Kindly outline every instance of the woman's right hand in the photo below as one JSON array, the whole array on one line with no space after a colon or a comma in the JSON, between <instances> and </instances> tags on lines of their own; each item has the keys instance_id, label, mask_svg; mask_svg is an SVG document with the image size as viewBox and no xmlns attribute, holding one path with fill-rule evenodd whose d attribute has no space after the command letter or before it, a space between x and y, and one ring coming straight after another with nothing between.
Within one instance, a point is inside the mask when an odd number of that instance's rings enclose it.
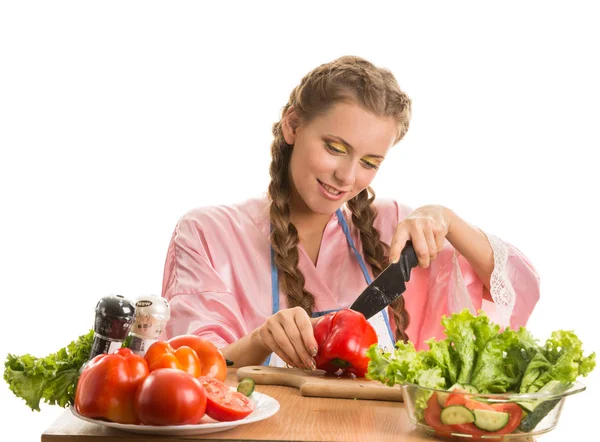
<instances>
[{"instance_id":1,"label":"woman's right hand","mask_svg":"<svg viewBox=\"0 0 600 442\"><path fill-rule=\"evenodd\" d=\"M264 348L277 354L284 362L290 366L314 370L316 367L314 357L317 353L318 345L314 337L313 326L320 318L311 319L304 309L300 307L293 307L295 308L284 309L269 317L263 325L255 331L261 344Z\"/></svg>"}]
</instances>

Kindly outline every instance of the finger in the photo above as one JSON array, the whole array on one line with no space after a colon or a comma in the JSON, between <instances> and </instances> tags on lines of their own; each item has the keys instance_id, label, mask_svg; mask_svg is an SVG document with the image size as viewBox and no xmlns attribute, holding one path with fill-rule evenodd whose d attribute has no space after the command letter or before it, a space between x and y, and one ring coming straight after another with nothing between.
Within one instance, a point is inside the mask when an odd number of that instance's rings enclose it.
<instances>
[{"instance_id":1,"label":"finger","mask_svg":"<svg viewBox=\"0 0 600 442\"><path fill-rule=\"evenodd\" d=\"M411 233L411 239L415 253L417 256L420 267L425 268L429 267L430 261L430 255L429 250L428 243L423 230L419 228L415 228Z\"/></svg>"},{"instance_id":2,"label":"finger","mask_svg":"<svg viewBox=\"0 0 600 442\"><path fill-rule=\"evenodd\" d=\"M317 354L318 350L318 344L314 336L314 332L313 325L311 319L305 311L302 308L301 311L297 312L294 317L295 321L305 348L309 355L311 360Z\"/></svg>"},{"instance_id":3,"label":"finger","mask_svg":"<svg viewBox=\"0 0 600 442\"><path fill-rule=\"evenodd\" d=\"M307 349L297 322L303 317L304 321L310 324L310 323L307 313L302 308L298 307L292 310L292 316L286 316L282 322L282 325L293 348L295 353L299 359L302 366L308 369L316 369L314 360ZM311 327L311 334L312 332L312 325ZM293 357L288 351L289 355Z\"/></svg>"},{"instance_id":4,"label":"finger","mask_svg":"<svg viewBox=\"0 0 600 442\"><path fill-rule=\"evenodd\" d=\"M292 361L277 343L275 338L269 329L263 331L262 328L259 334L261 339L261 340L265 346L269 348L272 352L278 355L287 365L292 366L296 366Z\"/></svg>"},{"instance_id":5,"label":"finger","mask_svg":"<svg viewBox=\"0 0 600 442\"><path fill-rule=\"evenodd\" d=\"M442 230L438 230L440 231L434 231L436 246L437 253L439 253L444 249L445 235L444 231Z\"/></svg>"},{"instance_id":6,"label":"finger","mask_svg":"<svg viewBox=\"0 0 600 442\"><path fill-rule=\"evenodd\" d=\"M430 262L436 259L438 251L438 249L436 241L433 230L429 228L427 228L424 232L424 234L427 244L429 251L429 256Z\"/></svg>"},{"instance_id":7,"label":"finger","mask_svg":"<svg viewBox=\"0 0 600 442\"><path fill-rule=\"evenodd\" d=\"M393 263L398 261L401 253L405 246L407 241L410 239L410 235L406 228L406 224L399 223L397 226L390 246L389 261Z\"/></svg>"},{"instance_id":8,"label":"finger","mask_svg":"<svg viewBox=\"0 0 600 442\"><path fill-rule=\"evenodd\" d=\"M272 334L276 344L286 356L291 361L294 366L299 367L304 367L305 365L300 357L297 353L294 346L291 341L284 326L281 322L277 322L270 330ZM286 317L284 315L281 319L282 321L286 321ZM295 322L294 325L295 328Z\"/></svg>"}]
</instances>

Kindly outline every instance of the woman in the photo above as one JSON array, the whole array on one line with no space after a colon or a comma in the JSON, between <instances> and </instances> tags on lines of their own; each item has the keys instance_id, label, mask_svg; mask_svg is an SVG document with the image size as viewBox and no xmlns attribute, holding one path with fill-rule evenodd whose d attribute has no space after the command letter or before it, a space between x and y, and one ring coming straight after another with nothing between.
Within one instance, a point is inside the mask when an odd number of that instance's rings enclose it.
<instances>
[{"instance_id":1,"label":"woman","mask_svg":"<svg viewBox=\"0 0 600 442\"><path fill-rule=\"evenodd\" d=\"M314 369L317 346L311 326L323 313L349 307L369 282L399 256L407 241L412 241L420 266L414 269L404 295L370 320L378 335L380 345L390 348L396 340L411 340L417 348L424 348L426 339L443 337L440 316L467 308L474 312L483 307L497 322L514 327L525 325L539 297L539 280L533 267L519 251L499 239L468 224L447 207L431 205L412 210L393 201L377 201L369 186L389 149L406 135L411 115L411 100L399 87L392 73L357 57L343 57L312 70L292 92L279 121L274 125L268 198L253 199L237 205L200 208L187 213L178 222L167 253L162 294L170 302L172 315L166 329L166 338L191 332L213 342L237 366L267 363Z\"/></svg>"}]
</instances>

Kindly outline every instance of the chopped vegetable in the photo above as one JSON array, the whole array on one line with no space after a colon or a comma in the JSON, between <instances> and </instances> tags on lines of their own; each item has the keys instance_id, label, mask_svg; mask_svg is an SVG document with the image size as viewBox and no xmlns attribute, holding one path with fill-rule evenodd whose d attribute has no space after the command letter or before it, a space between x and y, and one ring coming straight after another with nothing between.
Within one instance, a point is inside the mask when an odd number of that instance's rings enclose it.
<instances>
[{"instance_id":1,"label":"chopped vegetable","mask_svg":"<svg viewBox=\"0 0 600 442\"><path fill-rule=\"evenodd\" d=\"M581 342L573 331L557 330L542 347L523 326L517 331L508 328L499 333L499 326L490 322L483 310L475 317L466 309L461 312L442 319L447 338L438 341L434 339L427 341L430 350L417 351L411 343L397 342L393 352L383 353L376 344L368 349L369 362L367 377L390 385L412 383L431 388L446 389L457 383L472 385L479 393L494 393L515 392L530 393L535 392L552 379L566 384L574 382L579 376L587 376L595 366L595 353L584 356Z\"/></svg>"},{"instance_id":2,"label":"chopped vegetable","mask_svg":"<svg viewBox=\"0 0 600 442\"><path fill-rule=\"evenodd\" d=\"M385 353L376 345L371 346L367 353L370 359L366 377L392 386L397 384L412 383L428 388L448 390L448 393L420 392L415 405L416 415L442 435L455 430L477 437L494 434L505 434L516 430L531 431L556 405L559 400L525 402L519 403L492 404L492 409L470 398L468 393L476 394L505 393L533 393L537 392L559 394L568 389L579 376L587 376L595 367L595 353L584 356L582 343L573 331L557 330L541 345L523 326L517 330L507 328L501 331L498 325L492 323L482 310L476 317L466 309L441 320L447 338L440 340L428 340L429 350L416 351L412 343L397 342L392 352ZM474 422L467 412L463 408L473 411Z\"/></svg>"},{"instance_id":3,"label":"chopped vegetable","mask_svg":"<svg viewBox=\"0 0 600 442\"><path fill-rule=\"evenodd\" d=\"M237 391L245 395L245 396L250 397L254 391L255 387L255 381L249 378L245 378L238 384Z\"/></svg>"}]
</instances>

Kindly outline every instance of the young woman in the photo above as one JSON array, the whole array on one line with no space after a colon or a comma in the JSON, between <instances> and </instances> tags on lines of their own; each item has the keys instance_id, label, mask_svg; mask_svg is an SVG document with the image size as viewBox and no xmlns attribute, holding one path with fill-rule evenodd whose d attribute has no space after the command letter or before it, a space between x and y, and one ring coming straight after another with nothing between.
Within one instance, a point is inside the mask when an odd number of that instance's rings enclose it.
<instances>
[{"instance_id":1,"label":"young woman","mask_svg":"<svg viewBox=\"0 0 600 442\"><path fill-rule=\"evenodd\" d=\"M357 57L343 57L312 70L292 92L273 131L271 178L267 197L249 200L237 205L198 208L184 215L178 222L168 250L163 281L163 296L170 302L172 314L165 336L196 334L216 344L237 366L262 364L295 366L314 370L317 346L311 326L323 313L349 307L370 281L399 256L407 241L412 241L420 265L412 271L405 295L369 320L377 332L380 346L391 348L396 340L411 340L417 348L424 348L426 339L444 337L440 322L442 315L468 308L473 312L483 307L497 322L514 327L525 325L539 297L539 279L533 267L516 248L472 226L446 207L431 205L412 210L394 201L376 201L370 186L389 149L406 135L411 115L411 100L400 88L392 73Z\"/></svg>"}]
</instances>

